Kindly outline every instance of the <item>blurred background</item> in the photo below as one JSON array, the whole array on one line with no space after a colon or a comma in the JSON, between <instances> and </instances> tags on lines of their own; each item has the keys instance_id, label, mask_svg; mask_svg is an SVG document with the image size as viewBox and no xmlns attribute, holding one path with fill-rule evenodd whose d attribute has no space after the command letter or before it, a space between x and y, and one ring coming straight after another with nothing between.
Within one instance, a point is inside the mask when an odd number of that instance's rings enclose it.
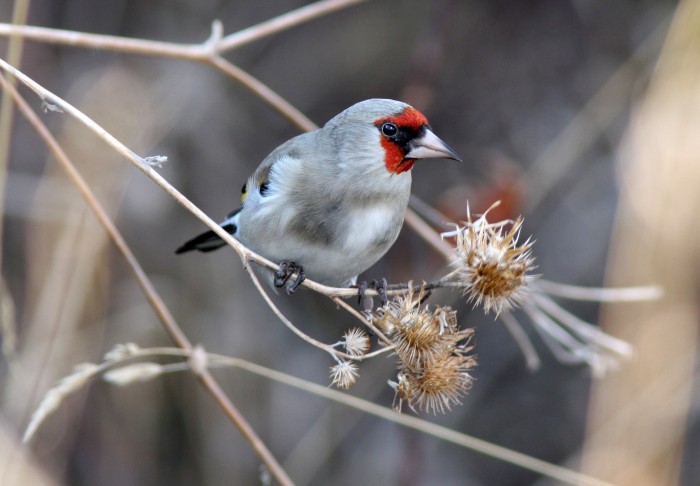
<instances>
[{"instance_id":1,"label":"blurred background","mask_svg":"<svg viewBox=\"0 0 700 486\"><path fill-rule=\"evenodd\" d=\"M609 377L594 381L588 368L557 363L522 315L516 314L541 355L542 369L532 373L504 325L471 309L457 293L437 291L430 302L458 308L461 326L476 328L477 381L461 407L430 420L526 454L620 484L696 484L700 473L700 402L696 364L699 239L694 224L699 179L697 157L700 18L696 2L646 1L377 0L364 2L244 46L225 55L320 124L353 103L371 97L400 98L425 112L437 134L459 153L465 162L431 161L415 166L413 194L455 220L465 219L467 204L477 213L502 200L494 219L525 217L523 236L533 235L539 273L552 281L585 286L662 284L668 297L658 303L599 306L595 303L561 302L568 310L637 345L637 357ZM9 448L48 388L80 362L96 362L118 342L160 347L171 344L126 266L70 182L22 117L16 114L6 152L2 232L2 306L4 358L0 370L2 430ZM300 130L241 85L208 66L194 62L26 42L20 68L38 82L78 107L140 155L168 155L161 174L216 221L236 207L244 180L271 150ZM116 221L125 238L189 338L210 351L243 358L326 386L330 357L299 340L279 322L257 293L233 250L174 256L174 248L206 227L73 119L49 112L42 117ZM61 484L255 484L261 481L257 456L189 373L175 373L120 389L97 381L64 401L41 428L30 450L46 481ZM513 485L554 483L531 472L240 371L215 370L223 387L297 484ZM301 1L205 0L149 1L31 0L27 21L30 25L181 43L204 42L217 18L228 34L304 5ZM392 282L429 280L446 273L445 261L407 227L392 250L365 277L385 276ZM355 321L323 297L303 291L274 298L285 314L305 332L324 342L335 343ZM360 380L349 392L388 407L393 401L394 360L382 357L360 364ZM0 21L11 22L15 2L0 0ZM1 459L0 474L8 474L12 461ZM23 90L38 112L40 101ZM8 38L1 38L0 51L4 59Z\"/></svg>"}]
</instances>

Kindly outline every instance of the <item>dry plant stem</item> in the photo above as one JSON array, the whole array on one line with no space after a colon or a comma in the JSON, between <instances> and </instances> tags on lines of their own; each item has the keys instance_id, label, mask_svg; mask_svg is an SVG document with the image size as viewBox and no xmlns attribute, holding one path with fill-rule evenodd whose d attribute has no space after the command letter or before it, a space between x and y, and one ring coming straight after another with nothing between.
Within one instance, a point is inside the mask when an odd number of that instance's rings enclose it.
<instances>
[{"instance_id":1,"label":"dry plant stem","mask_svg":"<svg viewBox=\"0 0 700 486\"><path fill-rule=\"evenodd\" d=\"M577 300L601 302L628 302L657 300L663 296L663 290L657 286L630 287L616 288L598 288L582 287L558 283L540 279L532 285L540 289L543 293L572 300Z\"/></svg>"},{"instance_id":2,"label":"dry plant stem","mask_svg":"<svg viewBox=\"0 0 700 486\"><path fill-rule=\"evenodd\" d=\"M456 224L456 222L412 193L409 200L409 206L422 218L435 226L439 227L450 226Z\"/></svg>"},{"instance_id":3,"label":"dry plant stem","mask_svg":"<svg viewBox=\"0 0 700 486\"><path fill-rule=\"evenodd\" d=\"M352 5L365 2L367 0L326 0L317 2L281 15L276 17L222 38L216 47L218 53L237 48L243 45L311 20L327 14L347 7Z\"/></svg>"},{"instance_id":4,"label":"dry plant stem","mask_svg":"<svg viewBox=\"0 0 700 486\"><path fill-rule=\"evenodd\" d=\"M337 297L332 297L332 300L339 306L344 308L348 312L354 316L371 330L387 347L385 350L393 346L392 341L388 338L373 324L371 319L368 319L355 309L351 306L341 299ZM370 356L366 355L365 358Z\"/></svg>"},{"instance_id":5,"label":"dry plant stem","mask_svg":"<svg viewBox=\"0 0 700 486\"><path fill-rule=\"evenodd\" d=\"M234 367L277 382L353 408L358 410L419 431L435 437L538 473L550 478L570 484L597 486L610 486L609 484L591 477L531 457L432 423L416 417L397 414L392 410L353 396L238 358L212 353L205 353L207 367ZM167 356L191 358L195 351L163 347L142 348L118 360L100 363L92 374L97 375L126 364L131 361L150 357Z\"/></svg>"},{"instance_id":6,"label":"dry plant stem","mask_svg":"<svg viewBox=\"0 0 700 486\"><path fill-rule=\"evenodd\" d=\"M571 173L572 168L586 150L599 139L629 103L629 94L635 84L640 83L640 64L647 66L652 63L661 46L670 23L670 16L661 20L648 37L641 42L629 58L623 63L585 104L552 142L544 150L517 183L526 190L525 212L532 212L544 199L566 174Z\"/></svg>"},{"instance_id":7,"label":"dry plant stem","mask_svg":"<svg viewBox=\"0 0 700 486\"><path fill-rule=\"evenodd\" d=\"M504 324L519 347L525 359L528 370L533 371L533 372L539 369L541 365L541 362L537 353L531 341L521 326L514 317L511 312L504 312L499 315L499 317Z\"/></svg>"},{"instance_id":8,"label":"dry plant stem","mask_svg":"<svg viewBox=\"0 0 700 486\"><path fill-rule=\"evenodd\" d=\"M259 96L273 107L281 114L298 127L305 131L312 131L319 127L287 101L266 85L245 71L239 68L223 58L219 56L213 56L204 61L215 67L232 78L236 80Z\"/></svg>"},{"instance_id":9,"label":"dry plant stem","mask_svg":"<svg viewBox=\"0 0 700 486\"><path fill-rule=\"evenodd\" d=\"M405 222L422 238L432 247L446 258L450 263L454 258L454 249L441 238L439 234L428 225L416 212L409 208L408 208L405 215Z\"/></svg>"},{"instance_id":10,"label":"dry plant stem","mask_svg":"<svg viewBox=\"0 0 700 486\"><path fill-rule=\"evenodd\" d=\"M367 0L323 0L292 11L224 37L217 32L206 42L199 44L186 44L139 39L133 39L113 36L31 26L23 26L4 23L0 23L0 36L20 36L30 40L67 45L75 47L113 50L142 55L178 58L188 60L199 60L211 54L219 54L276 33L331 12L362 2Z\"/></svg>"},{"instance_id":11,"label":"dry plant stem","mask_svg":"<svg viewBox=\"0 0 700 486\"><path fill-rule=\"evenodd\" d=\"M582 337L622 356L630 357L633 353L633 349L631 345L625 341L618 339L603 332L600 328L582 320L561 307L548 296L535 293L532 297L533 302L543 311L567 328L578 335Z\"/></svg>"},{"instance_id":12,"label":"dry plant stem","mask_svg":"<svg viewBox=\"0 0 700 486\"><path fill-rule=\"evenodd\" d=\"M192 345L175 321L169 311L116 227L52 135L26 102L7 81L4 76L0 76L0 83L5 92L9 92L24 115L55 155L69 177L74 183L129 265L151 306L173 341L180 347L187 351L191 351ZM229 418L236 426L269 469L271 474L282 484L292 484L291 480L252 428L224 393L208 371L197 372L198 378Z\"/></svg>"},{"instance_id":13,"label":"dry plant stem","mask_svg":"<svg viewBox=\"0 0 700 486\"><path fill-rule=\"evenodd\" d=\"M511 450L497 445L409 415L398 414L393 410L336 390L318 385L299 378L257 365L240 359L214 355L209 355L212 361L220 361L278 382L348 406L363 412L435 437L526 469L567 484L591 486L613 486L608 483L592 477Z\"/></svg>"},{"instance_id":14,"label":"dry plant stem","mask_svg":"<svg viewBox=\"0 0 700 486\"><path fill-rule=\"evenodd\" d=\"M0 35L13 36L21 36L27 39L86 48L95 48L143 55L174 58L202 62L213 66L239 82L254 92L301 129L308 131L316 129L316 125L288 102L260 81L223 58L220 54L261 38L332 12L367 0L324 0L284 14L222 38L222 24L216 20L212 26L212 34L208 40L200 44L182 44L139 39L131 39L119 37L29 26L23 26L0 23Z\"/></svg>"},{"instance_id":15,"label":"dry plant stem","mask_svg":"<svg viewBox=\"0 0 700 486\"><path fill-rule=\"evenodd\" d=\"M69 159L56 140L28 104L9 83L4 76L0 76L0 82L4 91L12 97L24 116L30 123L55 156L57 160L83 197L118 249L123 255L152 307L165 326L166 330L175 344L181 347L189 347L192 346L177 325L171 325L174 321L167 308L160 298L136 258L102 206L97 200L87 184Z\"/></svg>"},{"instance_id":16,"label":"dry plant stem","mask_svg":"<svg viewBox=\"0 0 700 486\"><path fill-rule=\"evenodd\" d=\"M358 359L348 354L339 351L332 347L312 338L298 329L279 309L270 298L260 282L251 265L247 263L246 268L255 286L269 307L283 323L287 327L300 338L309 344L327 352L336 359L339 357L348 360Z\"/></svg>"},{"instance_id":17,"label":"dry plant stem","mask_svg":"<svg viewBox=\"0 0 700 486\"><path fill-rule=\"evenodd\" d=\"M14 111L14 104L10 102L9 94L3 92L0 102L0 214L4 214L5 197L4 197L7 173L8 161L10 146L10 141ZM11 38L8 43L7 50L7 57L10 63L14 65L19 65L22 55L22 50L24 42L23 38ZM28 14L29 4L29 0L16 0L14 4L12 19L13 24L23 24L26 20ZM4 228L2 219L0 221L0 255L2 254L3 230ZM3 263L0 258L0 277L1 279Z\"/></svg>"}]
</instances>

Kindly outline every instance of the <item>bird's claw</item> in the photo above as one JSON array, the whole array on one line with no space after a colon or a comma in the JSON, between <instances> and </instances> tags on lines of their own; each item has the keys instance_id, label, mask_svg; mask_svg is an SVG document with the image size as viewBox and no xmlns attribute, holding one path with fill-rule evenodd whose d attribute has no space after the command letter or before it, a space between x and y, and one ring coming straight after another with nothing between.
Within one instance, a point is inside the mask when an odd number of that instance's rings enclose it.
<instances>
[{"instance_id":1,"label":"bird's claw","mask_svg":"<svg viewBox=\"0 0 700 486\"><path fill-rule=\"evenodd\" d=\"M275 287L280 288L285 287L285 292L289 295L293 294L298 287L302 284L306 277L302 267L294 262L282 261L279 265L279 269L275 272L274 279L274 283ZM296 272L297 276L295 280L291 280L290 279Z\"/></svg>"},{"instance_id":2,"label":"bird's claw","mask_svg":"<svg viewBox=\"0 0 700 486\"><path fill-rule=\"evenodd\" d=\"M373 301L372 297L366 296L366 292L367 288L376 290L380 300L381 307L385 307L388 302L387 294L386 292L388 284L386 279L384 278L377 280L373 280L368 283L367 281L362 281L357 285L358 291L358 305L363 305L365 310L371 311L373 307Z\"/></svg>"}]
</instances>

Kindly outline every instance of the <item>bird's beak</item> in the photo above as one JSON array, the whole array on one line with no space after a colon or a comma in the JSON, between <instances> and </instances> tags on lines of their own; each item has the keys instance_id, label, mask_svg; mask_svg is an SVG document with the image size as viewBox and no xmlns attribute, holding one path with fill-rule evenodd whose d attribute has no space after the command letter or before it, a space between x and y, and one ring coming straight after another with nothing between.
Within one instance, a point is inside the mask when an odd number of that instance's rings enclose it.
<instances>
[{"instance_id":1,"label":"bird's beak","mask_svg":"<svg viewBox=\"0 0 700 486\"><path fill-rule=\"evenodd\" d=\"M421 137L413 139L410 143L410 150L405 156L406 159L416 159L439 158L453 159L461 162L461 160L454 150L447 145L430 130L426 128L424 133Z\"/></svg>"}]
</instances>

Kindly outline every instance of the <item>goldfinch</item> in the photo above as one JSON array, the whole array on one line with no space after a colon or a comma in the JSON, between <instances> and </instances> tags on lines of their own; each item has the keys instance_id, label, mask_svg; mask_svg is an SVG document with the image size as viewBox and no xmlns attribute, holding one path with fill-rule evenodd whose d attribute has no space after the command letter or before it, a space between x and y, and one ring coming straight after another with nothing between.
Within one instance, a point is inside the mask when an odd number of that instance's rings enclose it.
<instances>
[{"instance_id":1,"label":"goldfinch","mask_svg":"<svg viewBox=\"0 0 700 486\"><path fill-rule=\"evenodd\" d=\"M334 117L320 129L294 137L271 152L248 179L242 190L241 208L229 214L220 225L248 248L272 261L282 262L273 282L278 287L285 286L294 273L298 276L285 287L291 294L306 276L328 286L347 286L356 284L358 276L381 258L397 239L403 223L411 189L411 170L418 159L460 159L455 152L432 132L425 115L403 102L386 99L371 99L355 104ZM223 246L224 242L211 230L184 243L175 251L179 254L192 250L207 252Z\"/></svg>"}]
</instances>

